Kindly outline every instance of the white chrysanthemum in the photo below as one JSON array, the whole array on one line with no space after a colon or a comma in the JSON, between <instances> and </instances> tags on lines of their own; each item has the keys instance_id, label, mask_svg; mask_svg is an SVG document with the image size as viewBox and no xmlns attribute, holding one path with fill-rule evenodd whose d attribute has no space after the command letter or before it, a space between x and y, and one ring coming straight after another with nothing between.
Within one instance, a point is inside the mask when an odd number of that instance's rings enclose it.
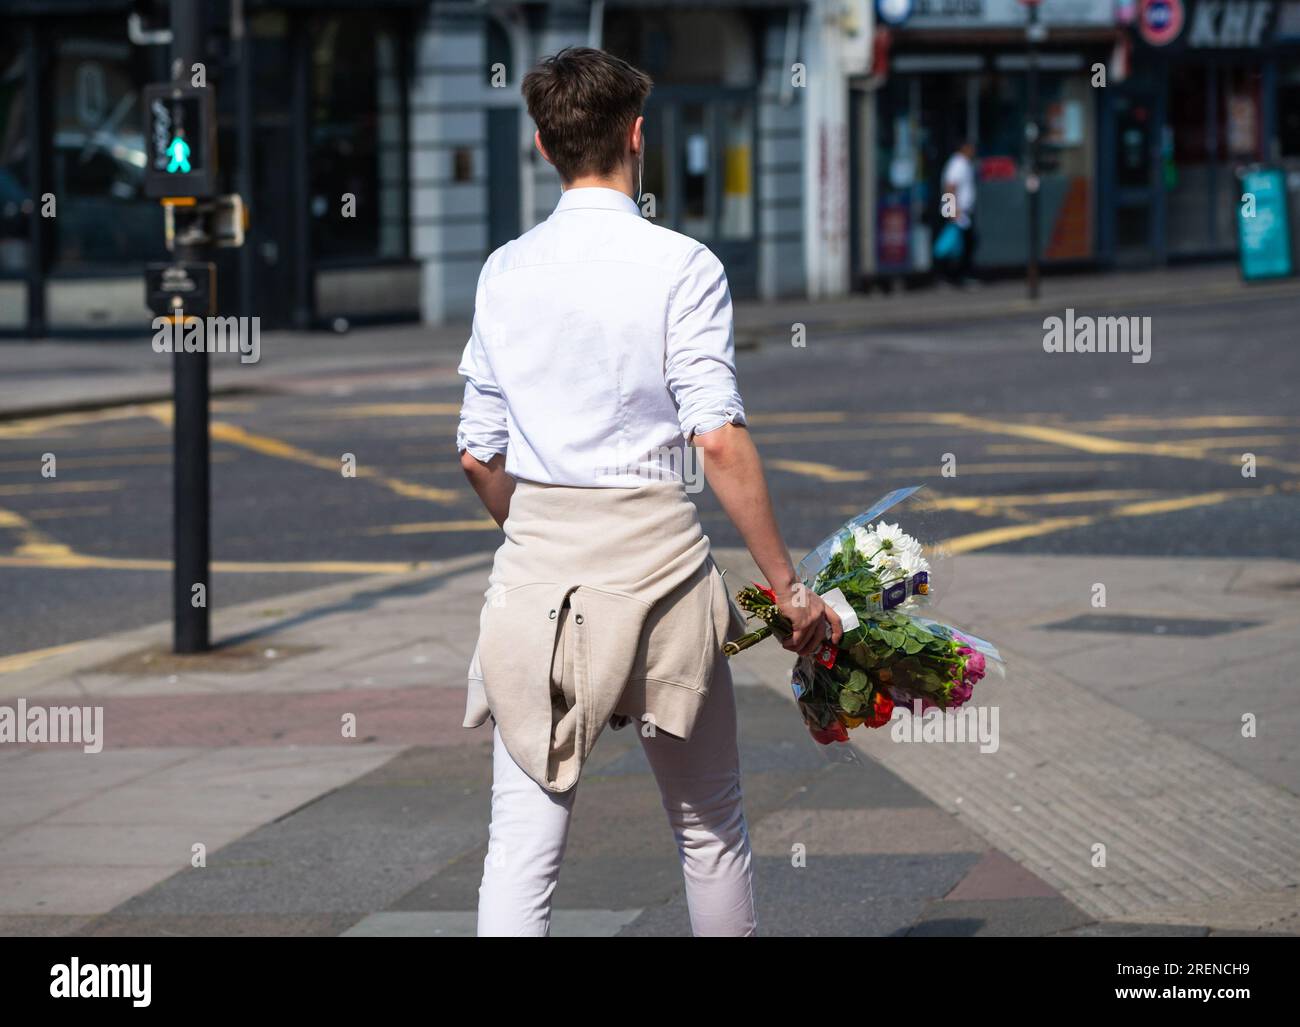
<instances>
[{"instance_id":1,"label":"white chrysanthemum","mask_svg":"<svg viewBox=\"0 0 1300 1027\"><path fill-rule=\"evenodd\" d=\"M882 542L890 542L891 549L904 547L912 539L903 531L898 524L889 524L882 521L872 529Z\"/></svg>"},{"instance_id":2,"label":"white chrysanthemum","mask_svg":"<svg viewBox=\"0 0 1300 1027\"><path fill-rule=\"evenodd\" d=\"M909 578L920 571L929 572L930 565L923 555L918 544L915 548L909 548L902 551L897 561L900 571Z\"/></svg>"},{"instance_id":3,"label":"white chrysanthemum","mask_svg":"<svg viewBox=\"0 0 1300 1027\"><path fill-rule=\"evenodd\" d=\"M910 552L919 557L923 552L923 547L913 536L902 531L898 525L881 524L875 529L880 539L887 539L890 543L892 552Z\"/></svg>"},{"instance_id":4,"label":"white chrysanthemum","mask_svg":"<svg viewBox=\"0 0 1300 1027\"><path fill-rule=\"evenodd\" d=\"M879 543L877 538L871 530L860 525L853 525L851 529L857 551L865 558L869 558L875 550L879 548Z\"/></svg>"}]
</instances>

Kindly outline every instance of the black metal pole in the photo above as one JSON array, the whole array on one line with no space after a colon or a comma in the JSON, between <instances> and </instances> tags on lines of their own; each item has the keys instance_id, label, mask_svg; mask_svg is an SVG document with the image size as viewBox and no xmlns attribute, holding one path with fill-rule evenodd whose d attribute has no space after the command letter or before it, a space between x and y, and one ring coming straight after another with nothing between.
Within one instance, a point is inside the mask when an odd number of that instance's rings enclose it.
<instances>
[{"instance_id":1,"label":"black metal pole","mask_svg":"<svg viewBox=\"0 0 1300 1027\"><path fill-rule=\"evenodd\" d=\"M291 101L292 121L292 145L293 205L292 209L293 243L291 258L294 262L294 282L293 321L296 328L307 330L312 328L315 320L314 268L311 249L312 231L310 201L312 191L310 156L311 53L305 26L291 15L290 41L292 85Z\"/></svg>"},{"instance_id":2,"label":"black metal pole","mask_svg":"<svg viewBox=\"0 0 1300 1027\"><path fill-rule=\"evenodd\" d=\"M1039 294L1039 236L1040 206L1039 147L1040 143L1038 46L1040 26L1039 21L1039 2L1029 4L1027 36L1027 109L1026 133L1028 148L1028 158L1026 174L1028 245L1026 274L1028 297L1036 300Z\"/></svg>"},{"instance_id":3,"label":"black metal pole","mask_svg":"<svg viewBox=\"0 0 1300 1027\"><path fill-rule=\"evenodd\" d=\"M256 144L256 128L253 99L254 86L253 65L254 42L249 33L246 20L244 0L233 0L231 10L231 36L236 41L237 69L237 141L238 151L237 172L238 190L242 195L246 209L251 208L254 195L254 148ZM239 248L237 257L239 281L239 313L244 316L253 316L255 280L254 248L250 243Z\"/></svg>"},{"instance_id":4,"label":"black metal pole","mask_svg":"<svg viewBox=\"0 0 1300 1027\"><path fill-rule=\"evenodd\" d=\"M173 446L174 510L173 538L174 550L173 600L175 653L205 652L210 646L208 609L210 554L209 384L207 352L184 353L178 346L173 358L174 394ZM203 58L201 0L171 0L172 54L172 77L189 81L192 65ZM178 236L174 259L179 263L208 260L207 246L183 243ZM205 310L193 312L197 316L207 315Z\"/></svg>"}]
</instances>

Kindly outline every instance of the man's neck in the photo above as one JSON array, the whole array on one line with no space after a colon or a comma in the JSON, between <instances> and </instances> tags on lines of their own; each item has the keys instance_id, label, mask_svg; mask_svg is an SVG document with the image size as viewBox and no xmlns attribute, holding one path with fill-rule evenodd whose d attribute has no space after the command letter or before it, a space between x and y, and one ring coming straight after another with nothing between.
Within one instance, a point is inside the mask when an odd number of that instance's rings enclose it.
<instances>
[{"instance_id":1,"label":"man's neck","mask_svg":"<svg viewBox=\"0 0 1300 1027\"><path fill-rule=\"evenodd\" d=\"M562 187L564 191L580 188L603 188L621 192L635 201L635 185L631 174L616 174L611 176L580 176L566 183Z\"/></svg>"}]
</instances>

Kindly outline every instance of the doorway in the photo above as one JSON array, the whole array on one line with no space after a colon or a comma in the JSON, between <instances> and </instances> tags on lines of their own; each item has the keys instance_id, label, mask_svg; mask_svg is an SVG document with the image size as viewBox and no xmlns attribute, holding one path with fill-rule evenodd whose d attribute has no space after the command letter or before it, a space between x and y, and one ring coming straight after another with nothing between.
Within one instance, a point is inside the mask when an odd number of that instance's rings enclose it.
<instances>
[{"instance_id":1,"label":"doorway","mask_svg":"<svg viewBox=\"0 0 1300 1027\"><path fill-rule=\"evenodd\" d=\"M646 153L643 186L643 207L653 196L654 222L692 237L707 246L724 264L734 298L750 298L757 294L756 197L754 187L754 93L748 88L663 86L653 92L645 114Z\"/></svg>"},{"instance_id":2,"label":"doorway","mask_svg":"<svg viewBox=\"0 0 1300 1027\"><path fill-rule=\"evenodd\" d=\"M1107 249L1115 264L1122 266L1144 266L1164 262L1162 221L1164 216L1162 169L1164 111L1162 97L1153 84L1128 82L1112 86L1104 91L1109 102L1104 107L1102 139L1106 147L1106 160L1111 166L1102 179L1113 183L1104 218Z\"/></svg>"}]
</instances>

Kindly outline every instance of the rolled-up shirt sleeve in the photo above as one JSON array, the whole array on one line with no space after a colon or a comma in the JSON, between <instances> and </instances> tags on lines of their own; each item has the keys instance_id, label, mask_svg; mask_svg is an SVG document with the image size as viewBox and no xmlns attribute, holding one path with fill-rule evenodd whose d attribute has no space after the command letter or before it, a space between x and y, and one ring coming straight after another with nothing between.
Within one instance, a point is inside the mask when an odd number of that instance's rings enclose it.
<instances>
[{"instance_id":1,"label":"rolled-up shirt sleeve","mask_svg":"<svg viewBox=\"0 0 1300 1027\"><path fill-rule=\"evenodd\" d=\"M666 342L665 379L677 405L682 435L687 439L729 423L746 424L745 415L736 380L731 296L722 264L704 245L698 245L688 254L676 278L668 304Z\"/></svg>"},{"instance_id":2,"label":"rolled-up shirt sleeve","mask_svg":"<svg viewBox=\"0 0 1300 1027\"><path fill-rule=\"evenodd\" d=\"M486 318L483 303L483 287L480 279L471 335L463 352L458 371L466 380L457 432L457 448L459 452L468 452L480 462L487 463L496 455L506 453L508 438L506 402L493 374L484 343Z\"/></svg>"}]
</instances>

